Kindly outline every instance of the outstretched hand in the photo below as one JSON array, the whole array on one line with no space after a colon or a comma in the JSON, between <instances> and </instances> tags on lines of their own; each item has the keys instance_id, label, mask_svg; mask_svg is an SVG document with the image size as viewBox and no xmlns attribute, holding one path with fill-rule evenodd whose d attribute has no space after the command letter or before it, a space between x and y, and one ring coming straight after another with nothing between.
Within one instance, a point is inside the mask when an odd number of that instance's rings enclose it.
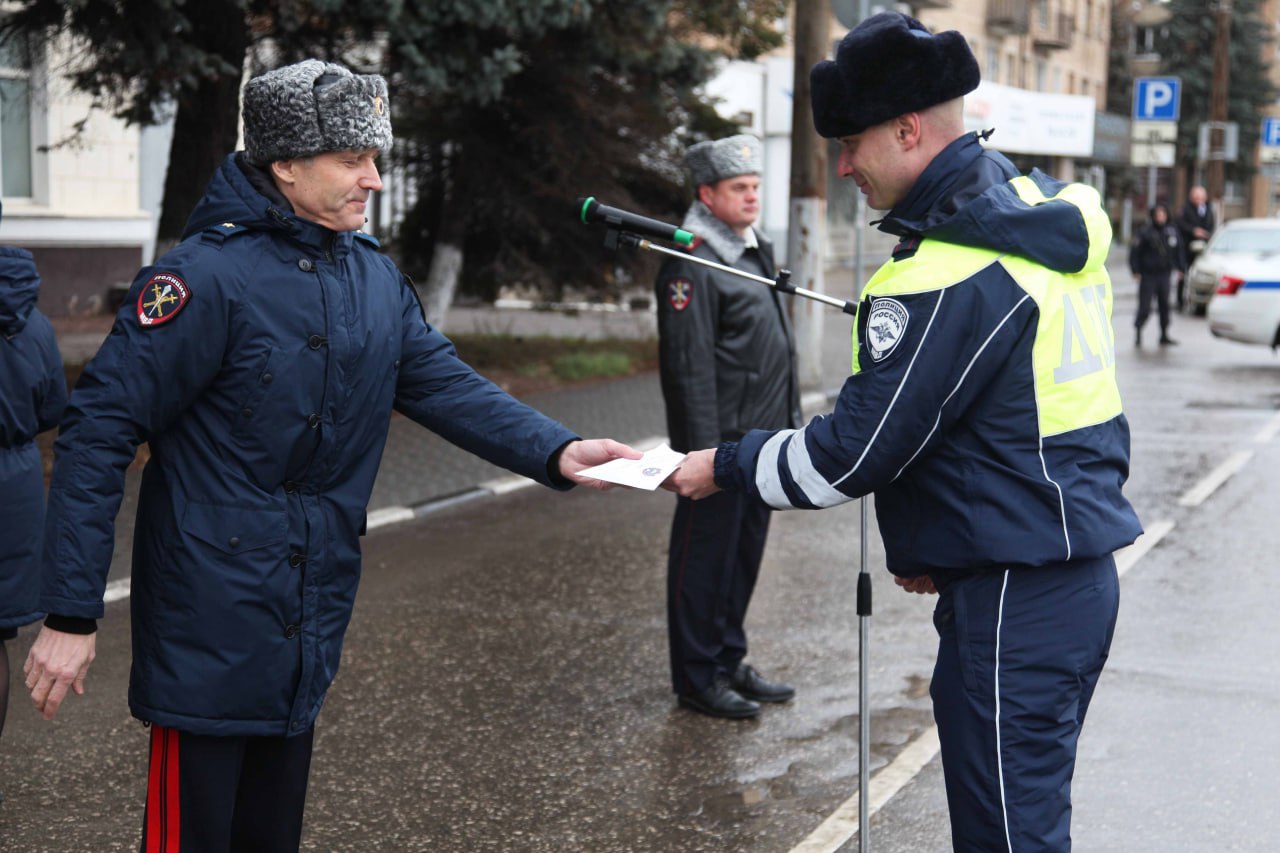
<instances>
[{"instance_id":1,"label":"outstretched hand","mask_svg":"<svg viewBox=\"0 0 1280 853\"><path fill-rule=\"evenodd\" d=\"M695 500L702 499L721 490L714 481L714 462L716 450L708 449L689 453L674 472L663 482L662 488Z\"/></svg>"},{"instance_id":2,"label":"outstretched hand","mask_svg":"<svg viewBox=\"0 0 1280 853\"><path fill-rule=\"evenodd\" d=\"M31 648L24 667L25 685L30 690L33 702L46 720L52 720L69 688L78 695L83 695L86 673L96 654L96 634L75 634L57 631L45 626L41 630Z\"/></svg>"},{"instance_id":3,"label":"outstretched hand","mask_svg":"<svg viewBox=\"0 0 1280 853\"><path fill-rule=\"evenodd\" d=\"M581 470L608 462L616 458L639 459L644 455L627 445L610 439L575 440L565 446L559 457L559 471L565 478L575 483L603 491L613 488L615 484L578 475Z\"/></svg>"}]
</instances>

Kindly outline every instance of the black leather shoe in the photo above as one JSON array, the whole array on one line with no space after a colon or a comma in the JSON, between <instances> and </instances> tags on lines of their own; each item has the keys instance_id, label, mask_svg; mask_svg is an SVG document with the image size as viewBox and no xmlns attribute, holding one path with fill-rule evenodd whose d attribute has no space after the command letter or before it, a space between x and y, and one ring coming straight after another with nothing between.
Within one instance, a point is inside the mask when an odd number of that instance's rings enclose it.
<instances>
[{"instance_id":1,"label":"black leather shoe","mask_svg":"<svg viewBox=\"0 0 1280 853\"><path fill-rule=\"evenodd\" d=\"M1163 346L1178 345L1177 341L1167 336L1163 336L1159 339L1158 343Z\"/></svg>"},{"instance_id":2,"label":"black leather shoe","mask_svg":"<svg viewBox=\"0 0 1280 853\"><path fill-rule=\"evenodd\" d=\"M786 702L795 697L795 690L791 685L766 681L753 667L741 662L729 680L730 686L742 696L758 702Z\"/></svg>"},{"instance_id":3,"label":"black leather shoe","mask_svg":"<svg viewBox=\"0 0 1280 853\"><path fill-rule=\"evenodd\" d=\"M714 717L742 719L756 717L760 712L760 705L743 697L730 686L728 680L718 676L709 686L698 692L679 696L678 701L679 705Z\"/></svg>"}]
</instances>

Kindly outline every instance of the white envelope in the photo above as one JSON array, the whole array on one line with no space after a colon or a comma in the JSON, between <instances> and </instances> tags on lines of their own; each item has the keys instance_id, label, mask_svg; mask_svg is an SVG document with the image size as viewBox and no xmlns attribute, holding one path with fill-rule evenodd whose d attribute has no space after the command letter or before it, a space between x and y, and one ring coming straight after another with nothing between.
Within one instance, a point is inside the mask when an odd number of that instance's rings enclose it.
<instances>
[{"instance_id":1,"label":"white envelope","mask_svg":"<svg viewBox=\"0 0 1280 853\"><path fill-rule=\"evenodd\" d=\"M641 459L614 459L604 464L581 470L579 475L645 490L655 490L679 465L685 459L685 454L675 452L665 443L644 453Z\"/></svg>"}]
</instances>

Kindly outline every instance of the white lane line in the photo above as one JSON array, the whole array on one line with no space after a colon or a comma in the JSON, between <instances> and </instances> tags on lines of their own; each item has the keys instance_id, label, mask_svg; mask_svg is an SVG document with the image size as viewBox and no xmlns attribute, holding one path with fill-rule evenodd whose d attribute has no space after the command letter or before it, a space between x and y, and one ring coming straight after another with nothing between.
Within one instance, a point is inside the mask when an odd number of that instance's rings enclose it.
<instances>
[{"instance_id":1,"label":"white lane line","mask_svg":"<svg viewBox=\"0 0 1280 853\"><path fill-rule=\"evenodd\" d=\"M936 756L940 749L936 727L931 726L905 747L892 762L877 773L870 781L868 796L870 812L873 816ZM791 849L790 853L833 853L859 832L859 795L855 793L839 807L805 839Z\"/></svg>"},{"instance_id":2,"label":"white lane line","mask_svg":"<svg viewBox=\"0 0 1280 853\"><path fill-rule=\"evenodd\" d=\"M1280 434L1280 413L1277 413L1266 426L1255 435L1253 441L1258 444L1265 444L1269 442L1278 434Z\"/></svg>"},{"instance_id":3,"label":"white lane line","mask_svg":"<svg viewBox=\"0 0 1280 853\"><path fill-rule=\"evenodd\" d=\"M1172 520L1162 519L1152 524L1133 544L1121 549L1114 554L1115 558L1118 576L1123 576L1130 569L1158 543L1175 528L1175 524Z\"/></svg>"},{"instance_id":4,"label":"white lane line","mask_svg":"<svg viewBox=\"0 0 1280 853\"><path fill-rule=\"evenodd\" d=\"M413 519L415 515L411 509L401 506L392 506L369 512L366 518L366 531L372 531L383 526Z\"/></svg>"},{"instance_id":5,"label":"white lane line","mask_svg":"<svg viewBox=\"0 0 1280 853\"><path fill-rule=\"evenodd\" d=\"M478 487L495 495L502 495L523 489L538 484L533 480L518 474L482 482Z\"/></svg>"},{"instance_id":6,"label":"white lane line","mask_svg":"<svg viewBox=\"0 0 1280 853\"><path fill-rule=\"evenodd\" d=\"M936 726L931 726L903 749L895 759L871 779L868 797L870 812L873 816L904 787L937 755L940 750ZM791 849L790 853L833 853L859 833L859 795L856 793L842 804L807 837ZM1118 576L1123 576L1176 527L1172 520L1162 519L1154 523L1132 544L1115 552Z\"/></svg>"},{"instance_id":7,"label":"white lane line","mask_svg":"<svg viewBox=\"0 0 1280 853\"><path fill-rule=\"evenodd\" d=\"M103 600L105 604L120 600L126 599L130 596L131 588L131 577L126 577L108 583L105 588Z\"/></svg>"},{"instance_id":8,"label":"white lane line","mask_svg":"<svg viewBox=\"0 0 1280 853\"><path fill-rule=\"evenodd\" d=\"M1238 451L1230 456L1216 468L1210 472L1195 486L1179 498L1178 505L1185 507L1196 507L1200 505L1231 477L1242 469L1250 460L1253 456L1253 451Z\"/></svg>"}]
</instances>

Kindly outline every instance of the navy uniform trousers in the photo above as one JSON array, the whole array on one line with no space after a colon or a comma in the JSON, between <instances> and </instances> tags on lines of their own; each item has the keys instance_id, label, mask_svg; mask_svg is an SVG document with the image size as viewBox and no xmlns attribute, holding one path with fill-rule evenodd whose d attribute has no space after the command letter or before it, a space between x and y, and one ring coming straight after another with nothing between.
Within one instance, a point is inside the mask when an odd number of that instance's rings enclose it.
<instances>
[{"instance_id":1,"label":"navy uniform trousers","mask_svg":"<svg viewBox=\"0 0 1280 853\"><path fill-rule=\"evenodd\" d=\"M979 572L944 581L933 619L941 640L931 690L940 743L955 851L1070 851L1071 784L1079 734L1095 687L1107 657L1118 611L1119 589L1114 560L1108 557L1040 567Z\"/></svg>"},{"instance_id":2,"label":"navy uniform trousers","mask_svg":"<svg viewBox=\"0 0 1280 853\"><path fill-rule=\"evenodd\" d=\"M720 492L698 501L678 497L670 536L668 570L668 628L673 690L680 696L696 692L710 685L718 673L730 675L748 652L744 621L758 575L772 510L741 492Z\"/></svg>"},{"instance_id":3,"label":"navy uniform trousers","mask_svg":"<svg viewBox=\"0 0 1280 853\"><path fill-rule=\"evenodd\" d=\"M314 727L295 737L201 736L152 724L147 793L141 853L295 853L299 849L308 776L313 745Z\"/></svg>"}]
</instances>

